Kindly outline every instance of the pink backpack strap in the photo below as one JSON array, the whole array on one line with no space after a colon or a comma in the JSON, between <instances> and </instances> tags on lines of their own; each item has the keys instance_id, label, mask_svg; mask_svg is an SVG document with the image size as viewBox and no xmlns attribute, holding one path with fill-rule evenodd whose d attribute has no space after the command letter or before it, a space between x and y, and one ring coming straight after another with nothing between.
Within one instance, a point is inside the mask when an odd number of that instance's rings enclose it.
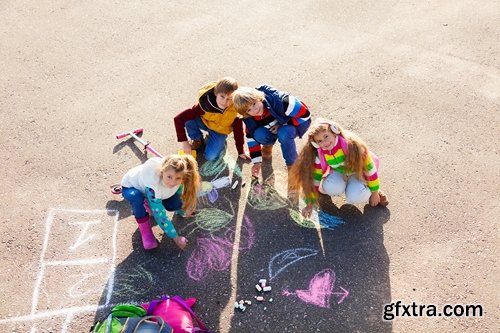
<instances>
[{"instance_id":1,"label":"pink backpack strap","mask_svg":"<svg viewBox=\"0 0 500 333\"><path fill-rule=\"evenodd\" d=\"M340 142L341 148L343 151L346 156L348 152L348 147L347 140L341 135L339 135L337 136Z\"/></svg>"},{"instance_id":2,"label":"pink backpack strap","mask_svg":"<svg viewBox=\"0 0 500 333\"><path fill-rule=\"evenodd\" d=\"M320 161L321 168L324 175L327 171L328 167L328 165L325 159L323 150L320 148L317 149L319 159Z\"/></svg>"}]
</instances>

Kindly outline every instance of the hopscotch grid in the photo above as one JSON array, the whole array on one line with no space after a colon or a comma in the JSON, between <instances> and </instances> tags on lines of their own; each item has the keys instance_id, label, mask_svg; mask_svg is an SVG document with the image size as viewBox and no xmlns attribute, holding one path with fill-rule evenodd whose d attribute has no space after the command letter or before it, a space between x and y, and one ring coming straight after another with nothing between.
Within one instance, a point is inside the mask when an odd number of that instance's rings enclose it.
<instances>
[{"instance_id":1,"label":"hopscotch grid","mask_svg":"<svg viewBox=\"0 0 500 333\"><path fill-rule=\"evenodd\" d=\"M12 318L0 319L0 324L28 320L34 320L48 318L52 318L55 316L66 316L63 326L63 332L67 331L68 326L71 319L75 314L83 312L97 311L103 309L108 308L114 286L115 268L116 259L117 231L119 216L118 210L94 210L68 209L50 208L45 223L45 232L39 261L37 277L35 282L32 299L31 314ZM44 259L48 249L49 238L55 215L58 212L89 214L100 214L104 213L110 215L111 212L114 216L114 226L112 236L112 249L111 268L108 280L106 300L104 305L92 305L80 307L73 307L51 311L45 311L36 313L40 292L40 288L44 275L46 266L69 265L87 264L96 263L109 262L110 260L105 258L101 258L86 260L51 261L47 262ZM31 328L30 332L36 331L36 322Z\"/></svg>"},{"instance_id":2,"label":"hopscotch grid","mask_svg":"<svg viewBox=\"0 0 500 333\"><path fill-rule=\"evenodd\" d=\"M114 286L114 282L116 269L115 265L116 259L117 253L116 255L117 241L117 233L119 217L119 211L115 210L110 210L115 213L113 234L112 235L112 252L111 269L108 281L106 298L105 305L108 305L111 299L112 294Z\"/></svg>"},{"instance_id":3,"label":"hopscotch grid","mask_svg":"<svg viewBox=\"0 0 500 333\"><path fill-rule=\"evenodd\" d=\"M55 261L51 261L45 262L45 266L65 266L82 265L97 264L113 262L113 260L108 258L94 258L96 259L78 260L71 260Z\"/></svg>"},{"instance_id":4,"label":"hopscotch grid","mask_svg":"<svg viewBox=\"0 0 500 333\"><path fill-rule=\"evenodd\" d=\"M49 235L51 227L56 210L57 209L50 209L45 225L45 230L44 241L42 245L42 250L40 254L39 267L36 282L34 288L32 299L31 315L35 315L36 308L38 305L38 301L39 297L40 287L43 277L45 269L44 258L47 250L48 242Z\"/></svg>"},{"instance_id":5,"label":"hopscotch grid","mask_svg":"<svg viewBox=\"0 0 500 333\"><path fill-rule=\"evenodd\" d=\"M0 319L0 324L11 323L21 321L32 321L40 319L52 318L56 317L72 315L87 312L94 312L112 307L119 304L126 303L125 301L120 303L103 305L92 305L77 307L72 307L61 309L49 311L42 311L34 314L19 316L11 318Z\"/></svg>"}]
</instances>

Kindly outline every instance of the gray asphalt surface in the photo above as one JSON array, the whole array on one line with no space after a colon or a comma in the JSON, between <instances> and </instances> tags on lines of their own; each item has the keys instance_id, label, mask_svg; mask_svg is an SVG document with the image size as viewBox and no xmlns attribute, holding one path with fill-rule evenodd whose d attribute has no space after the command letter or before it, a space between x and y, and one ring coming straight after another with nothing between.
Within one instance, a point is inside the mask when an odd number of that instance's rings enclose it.
<instances>
[{"instance_id":1,"label":"gray asphalt surface","mask_svg":"<svg viewBox=\"0 0 500 333\"><path fill-rule=\"evenodd\" d=\"M498 332L498 207L499 167L498 149L500 80L499 43L500 4L496 1L357 1L193 2L105 2L9 1L0 2L0 106L1 212L0 332L85 332L110 304L126 301L142 302L165 293L197 298L196 311L214 332L458 332ZM115 134L143 126L143 137L164 154L178 151L172 117L194 103L199 86L228 74L242 85L255 86L265 82L303 99L316 117L328 117L360 135L382 160L381 183L391 202L388 208L353 207L322 197L324 211L346 223L319 231L297 224L283 198L286 170L277 147L266 175L274 172L276 193L268 187L251 193L250 164L240 163L241 176L233 165L236 154L232 137L228 140L227 167L220 173L246 186L221 189L213 205L206 198L199 203L206 220L218 222L203 229L194 219L175 220L178 229L188 237L191 245L181 255L155 226L161 248L145 254L128 205L109 191L128 169L145 160L141 146L131 141L117 141ZM403 303L435 306L477 304L483 306L483 316L409 316L383 321L383 305L399 300ZM273 276L265 304L252 304L244 313L233 309L233 300L254 298L257 280Z\"/></svg>"}]
</instances>

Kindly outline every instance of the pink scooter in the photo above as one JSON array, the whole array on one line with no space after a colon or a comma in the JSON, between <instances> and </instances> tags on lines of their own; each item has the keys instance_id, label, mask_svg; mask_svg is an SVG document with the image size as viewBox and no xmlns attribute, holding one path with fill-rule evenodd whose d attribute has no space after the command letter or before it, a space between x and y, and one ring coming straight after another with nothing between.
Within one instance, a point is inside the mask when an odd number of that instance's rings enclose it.
<instances>
[{"instance_id":1,"label":"pink scooter","mask_svg":"<svg viewBox=\"0 0 500 333\"><path fill-rule=\"evenodd\" d=\"M137 135L140 134L145 130L142 128L136 128L136 129L116 135L116 139L121 139L131 137L142 144L144 147L144 152L146 155L148 151L154 155L158 157L163 158L164 156L155 149L150 146L150 142L144 140ZM121 194L122 190L120 184L116 184L111 186L111 192L114 194ZM196 152L194 149L191 153L192 156L196 158ZM178 155L183 155L185 151L180 150Z\"/></svg>"},{"instance_id":2,"label":"pink scooter","mask_svg":"<svg viewBox=\"0 0 500 333\"><path fill-rule=\"evenodd\" d=\"M148 151L154 155L158 157L163 158L163 155L158 152L157 150L152 147L151 146L149 142L144 140L137 135L140 134L145 130L142 128L136 128L134 130L122 133L116 135L116 139L121 139L131 137L142 144L144 147L144 151L146 155ZM121 185L117 184L111 186L111 192L114 194L121 194L122 190Z\"/></svg>"},{"instance_id":3,"label":"pink scooter","mask_svg":"<svg viewBox=\"0 0 500 333\"><path fill-rule=\"evenodd\" d=\"M116 135L116 139L122 139L130 136L132 137L143 145L145 150L145 154L148 151L158 157L163 158L163 155L161 154L156 150L152 147L151 148L150 143L145 141L136 134L140 134L145 130L142 128L138 128L131 131L123 133Z\"/></svg>"}]
</instances>

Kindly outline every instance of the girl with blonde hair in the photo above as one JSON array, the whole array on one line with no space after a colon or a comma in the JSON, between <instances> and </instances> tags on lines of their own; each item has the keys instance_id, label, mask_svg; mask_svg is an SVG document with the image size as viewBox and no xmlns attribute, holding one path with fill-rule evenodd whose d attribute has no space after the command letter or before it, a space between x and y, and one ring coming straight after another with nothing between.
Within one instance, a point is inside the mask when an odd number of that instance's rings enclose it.
<instances>
[{"instance_id":1,"label":"girl with blonde hair","mask_svg":"<svg viewBox=\"0 0 500 333\"><path fill-rule=\"evenodd\" d=\"M376 155L370 152L363 140L353 133L342 129L339 125L334 122L323 119L317 119L310 127L308 133L308 141L301 151L289 175L290 187L297 193L301 192L305 195L306 206L302 211L303 217L310 217L313 208L317 203L318 192L332 196L338 196L345 193L347 203L356 204L367 202L372 206L380 205L385 207L389 202L387 197L380 189L380 183L377 172L379 164Z\"/></svg>"},{"instance_id":2,"label":"girl with blonde hair","mask_svg":"<svg viewBox=\"0 0 500 333\"><path fill-rule=\"evenodd\" d=\"M134 167L125 174L121 182L123 197L130 203L140 231L144 249L149 250L157 247L158 243L153 234L149 219L151 212L160 227L176 244L180 249L184 249L187 244L186 238L178 235L176 230L166 212L170 210L182 216L189 216L193 214L196 208L196 197L200 187L201 181L196 160L190 155L170 155L163 158L153 157L141 165Z\"/></svg>"}]
</instances>

